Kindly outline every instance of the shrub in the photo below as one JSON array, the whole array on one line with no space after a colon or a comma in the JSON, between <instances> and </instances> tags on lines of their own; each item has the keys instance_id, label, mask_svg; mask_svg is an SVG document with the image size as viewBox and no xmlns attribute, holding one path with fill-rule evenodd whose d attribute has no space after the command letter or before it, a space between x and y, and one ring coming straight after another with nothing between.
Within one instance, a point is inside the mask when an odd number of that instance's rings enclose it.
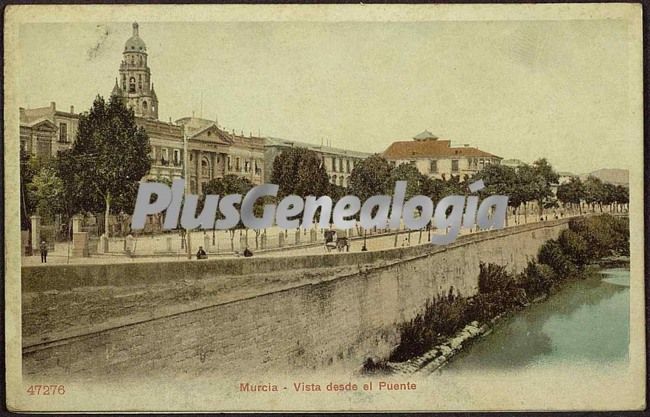
<instances>
[{"instance_id":1,"label":"shrub","mask_svg":"<svg viewBox=\"0 0 650 417\"><path fill-rule=\"evenodd\" d=\"M525 290L529 297L534 297L540 295L549 293L554 281L555 273L552 268L545 264L541 264L534 261L529 261L528 265L518 277L518 285Z\"/></svg>"},{"instance_id":2,"label":"shrub","mask_svg":"<svg viewBox=\"0 0 650 417\"><path fill-rule=\"evenodd\" d=\"M570 229L562 231L558 239L558 243L563 251L572 262L579 267L584 266L589 260L589 256L587 242L581 235Z\"/></svg>"},{"instance_id":3,"label":"shrub","mask_svg":"<svg viewBox=\"0 0 650 417\"><path fill-rule=\"evenodd\" d=\"M549 240L543 244L538 253L538 262L550 266L553 270L555 272L554 277L555 280L563 280L575 270L575 267L564 252L557 240Z\"/></svg>"},{"instance_id":4,"label":"shrub","mask_svg":"<svg viewBox=\"0 0 650 417\"><path fill-rule=\"evenodd\" d=\"M424 310L409 321L400 326L400 343L390 356L390 361L403 361L415 356L421 355L437 343L441 337L452 335L467 323L467 299L451 294L447 296L439 296L434 299L427 300Z\"/></svg>"},{"instance_id":5,"label":"shrub","mask_svg":"<svg viewBox=\"0 0 650 417\"><path fill-rule=\"evenodd\" d=\"M486 264L482 262L478 265L480 269L478 283L479 293L489 293L507 290L514 285L514 277L507 271L505 266L496 265L491 263L486 265Z\"/></svg>"}]
</instances>

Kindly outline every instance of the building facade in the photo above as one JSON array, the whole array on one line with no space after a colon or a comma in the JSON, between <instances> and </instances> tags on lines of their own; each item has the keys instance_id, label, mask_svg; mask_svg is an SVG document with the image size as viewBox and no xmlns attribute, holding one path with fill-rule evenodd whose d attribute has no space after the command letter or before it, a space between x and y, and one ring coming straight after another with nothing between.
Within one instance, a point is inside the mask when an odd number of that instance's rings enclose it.
<instances>
[{"instance_id":1,"label":"building facade","mask_svg":"<svg viewBox=\"0 0 650 417\"><path fill-rule=\"evenodd\" d=\"M77 132L79 121L79 114L74 113L74 108L72 105L69 112L57 110L55 102L51 102L50 106L30 109L20 108L20 147L34 156L41 158L49 158L54 155L56 155L58 151L70 148Z\"/></svg>"},{"instance_id":2,"label":"building facade","mask_svg":"<svg viewBox=\"0 0 650 417\"><path fill-rule=\"evenodd\" d=\"M125 43L122 58L111 96L121 99L126 106L134 111L136 125L145 128L150 141L152 166L145 180L172 180L185 177L185 142L186 138L189 160L188 173L191 192L200 194L206 182L230 174L248 178L254 184L264 183L264 139L250 135L230 133L219 127L216 121L192 117L181 118L174 123L158 120L158 100L151 77L146 45L139 35L139 24L133 23L133 34ZM44 157L55 156L58 150L70 148L77 134L79 119L72 106L69 113L56 110L56 105L53 101L48 107L30 109L20 108L20 134L21 146L32 154Z\"/></svg>"},{"instance_id":3,"label":"building facade","mask_svg":"<svg viewBox=\"0 0 650 417\"><path fill-rule=\"evenodd\" d=\"M181 127L188 140L190 189L196 193L202 193L205 184L212 179L223 178L226 174L246 178L256 185L262 184L264 180L264 139L253 135L245 136L234 132L230 133L219 127L217 121L193 117L185 117L176 121L177 126ZM180 157L183 155L181 150Z\"/></svg>"},{"instance_id":4,"label":"building facade","mask_svg":"<svg viewBox=\"0 0 650 417\"><path fill-rule=\"evenodd\" d=\"M452 176L470 176L490 164L499 164L502 158L468 145L460 146L452 146L450 140L441 140L429 131L424 131L416 136L410 141L400 141L392 143L381 155L394 166L405 164L413 164L421 174L426 175L431 178L448 179Z\"/></svg>"},{"instance_id":5,"label":"building facade","mask_svg":"<svg viewBox=\"0 0 650 417\"><path fill-rule=\"evenodd\" d=\"M326 146L320 146L312 144L270 137L266 137L265 149L264 153L266 166L265 176L269 181L272 174L273 162L283 151L296 147L309 149L316 152L321 158L323 162L331 184L347 187L349 187L350 175L355 165L373 154L348 150Z\"/></svg>"}]
</instances>

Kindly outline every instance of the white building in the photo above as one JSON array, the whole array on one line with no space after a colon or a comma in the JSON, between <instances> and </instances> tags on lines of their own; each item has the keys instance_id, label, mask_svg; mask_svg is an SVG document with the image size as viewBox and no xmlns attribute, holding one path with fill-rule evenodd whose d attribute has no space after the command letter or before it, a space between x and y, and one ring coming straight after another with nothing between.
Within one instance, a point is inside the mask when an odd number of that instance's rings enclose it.
<instances>
[{"instance_id":1,"label":"white building","mask_svg":"<svg viewBox=\"0 0 650 417\"><path fill-rule=\"evenodd\" d=\"M453 176L473 175L487 165L492 164L499 164L502 158L468 145L458 147L452 146L450 140L442 140L427 130L417 135L410 141L400 141L392 143L382 154L385 159L395 166L407 163L415 166L421 174L434 178L447 179Z\"/></svg>"}]
</instances>

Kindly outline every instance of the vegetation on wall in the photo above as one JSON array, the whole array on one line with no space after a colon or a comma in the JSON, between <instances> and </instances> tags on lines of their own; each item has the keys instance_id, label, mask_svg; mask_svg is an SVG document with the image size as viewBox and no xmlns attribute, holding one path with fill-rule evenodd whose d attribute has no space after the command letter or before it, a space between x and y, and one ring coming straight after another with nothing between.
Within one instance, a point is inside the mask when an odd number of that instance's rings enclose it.
<instances>
[{"instance_id":1,"label":"vegetation on wall","mask_svg":"<svg viewBox=\"0 0 650 417\"><path fill-rule=\"evenodd\" d=\"M506 266L481 263L478 281L479 293L471 297L463 297L450 293L445 296L438 296L427 301L423 311L410 320L400 326L400 343L388 360L398 362L407 360L424 353L447 337L451 336L464 326L474 321L482 323L527 305L536 298L550 294L557 287L567 280L584 277L585 266L589 263L610 255L629 255L629 231L627 218L617 217L606 214L587 218L582 218L570 221L569 229L564 230L557 239L549 240L541 246L536 260L532 260L522 272L516 275L508 272Z\"/></svg>"}]
</instances>

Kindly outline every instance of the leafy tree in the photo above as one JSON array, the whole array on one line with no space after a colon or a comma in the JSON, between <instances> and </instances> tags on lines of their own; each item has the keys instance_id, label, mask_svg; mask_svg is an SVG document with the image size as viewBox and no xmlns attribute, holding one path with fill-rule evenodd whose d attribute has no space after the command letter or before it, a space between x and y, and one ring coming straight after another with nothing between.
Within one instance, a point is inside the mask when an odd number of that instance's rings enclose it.
<instances>
[{"instance_id":1,"label":"leafy tree","mask_svg":"<svg viewBox=\"0 0 650 417\"><path fill-rule=\"evenodd\" d=\"M349 194L349 189L340 185L334 184L330 184L330 190L328 195L330 196L334 203L343 197Z\"/></svg>"},{"instance_id":2,"label":"leafy tree","mask_svg":"<svg viewBox=\"0 0 650 417\"><path fill-rule=\"evenodd\" d=\"M514 211L522 204L522 194L518 192L517 188L518 184L517 174L514 168L497 164L490 164L485 167L469 180L470 183L481 179L484 181L485 187L479 194L484 198L491 195L504 195L508 196L508 204ZM507 224L507 215L506 217L506 226Z\"/></svg>"},{"instance_id":3,"label":"leafy tree","mask_svg":"<svg viewBox=\"0 0 650 417\"><path fill-rule=\"evenodd\" d=\"M608 183L604 183L603 186L603 199L601 203L611 207L616 201L616 187L614 184Z\"/></svg>"},{"instance_id":4,"label":"leafy tree","mask_svg":"<svg viewBox=\"0 0 650 417\"><path fill-rule=\"evenodd\" d=\"M48 166L43 168L33 177L32 181L28 186L28 192L32 195L31 199L36 203L36 210L39 215L49 220L53 220L55 215L63 212L64 208L64 190L63 181L58 177L56 169Z\"/></svg>"},{"instance_id":5,"label":"leafy tree","mask_svg":"<svg viewBox=\"0 0 650 417\"><path fill-rule=\"evenodd\" d=\"M559 175L554 171L552 167L544 157L533 162L532 166L533 180L531 189L533 199L537 201L539 213L540 217L543 213L543 209L548 206L551 206L551 201L553 198L553 194L551 186L558 183L559 179Z\"/></svg>"},{"instance_id":6,"label":"leafy tree","mask_svg":"<svg viewBox=\"0 0 650 417\"><path fill-rule=\"evenodd\" d=\"M395 182L400 181L407 181L407 184L405 196L405 201L414 196L422 194L425 177L420 173L416 167L410 164L401 164L390 171L387 187L394 187ZM385 191L393 191L388 189Z\"/></svg>"},{"instance_id":7,"label":"leafy tree","mask_svg":"<svg viewBox=\"0 0 650 417\"><path fill-rule=\"evenodd\" d=\"M244 195L253 187L253 183L247 178L231 174L230 174L220 178L210 180L203 188L203 199L209 194L223 196L231 194L240 194ZM244 229L244 226L240 218L240 220L237 225L229 230L231 245L231 251L234 251L234 241L235 231L238 230ZM260 199L256 202L255 211L255 215L261 215L264 204L268 204L267 200ZM222 214L218 211L217 215L217 219L223 218ZM240 209L240 204L236 204L237 209ZM256 231L256 239L259 232L260 231Z\"/></svg>"},{"instance_id":8,"label":"leafy tree","mask_svg":"<svg viewBox=\"0 0 650 417\"><path fill-rule=\"evenodd\" d=\"M294 194L304 197L311 195L319 196L328 194L329 189L329 179L321 158L316 152L305 148L293 148L282 152L274 161L271 178L272 183L279 185L278 197L282 198L288 195Z\"/></svg>"},{"instance_id":9,"label":"leafy tree","mask_svg":"<svg viewBox=\"0 0 650 417\"><path fill-rule=\"evenodd\" d=\"M379 155L373 155L359 163L356 163L350 177L350 187L351 194L355 195L364 201L373 196L386 193L391 186L388 184L391 170L391 167L385 159Z\"/></svg>"},{"instance_id":10,"label":"leafy tree","mask_svg":"<svg viewBox=\"0 0 650 417\"><path fill-rule=\"evenodd\" d=\"M581 215L582 213L582 208L581 203L585 196L585 188L582 182L579 177L571 177L567 183L562 184L558 186L557 195L558 200L565 204L578 205Z\"/></svg>"},{"instance_id":11,"label":"leafy tree","mask_svg":"<svg viewBox=\"0 0 650 417\"><path fill-rule=\"evenodd\" d=\"M21 229L30 229L30 215L34 212L36 204L33 200L32 194L28 191L28 187L36 173L33 160L30 156L30 154L21 147L20 152L20 176L21 206Z\"/></svg>"},{"instance_id":12,"label":"leafy tree","mask_svg":"<svg viewBox=\"0 0 650 417\"><path fill-rule=\"evenodd\" d=\"M203 186L203 196L210 194L224 196L230 194L246 194L253 186L252 182L247 178L231 174L225 176L222 178L212 179Z\"/></svg>"},{"instance_id":13,"label":"leafy tree","mask_svg":"<svg viewBox=\"0 0 650 417\"><path fill-rule=\"evenodd\" d=\"M424 176L422 183L422 194L432 199L435 204L445 197L445 185L443 180L436 178L431 178Z\"/></svg>"},{"instance_id":14,"label":"leafy tree","mask_svg":"<svg viewBox=\"0 0 650 417\"><path fill-rule=\"evenodd\" d=\"M531 165L525 164L516 168L517 177L515 189L519 199L524 207L524 217L526 223L527 221L528 203L534 200L535 198L534 192L536 179L536 175L532 167Z\"/></svg>"},{"instance_id":15,"label":"leafy tree","mask_svg":"<svg viewBox=\"0 0 650 417\"><path fill-rule=\"evenodd\" d=\"M615 188L615 194L614 199L618 206L619 205L627 205L629 202L629 189L621 185L617 185Z\"/></svg>"},{"instance_id":16,"label":"leafy tree","mask_svg":"<svg viewBox=\"0 0 650 417\"><path fill-rule=\"evenodd\" d=\"M144 129L137 127L133 111L126 108L119 98L112 96L108 104L101 96L97 96L88 114L80 116L79 125L76 139L71 149L60 154L59 174L63 181L66 195L75 210L94 212L105 209L105 234L109 234L108 220L110 213L132 212L140 180L147 174L151 166L149 139Z\"/></svg>"},{"instance_id":17,"label":"leafy tree","mask_svg":"<svg viewBox=\"0 0 650 417\"><path fill-rule=\"evenodd\" d=\"M453 195L467 195L468 191L466 184L461 181L461 177L457 175L456 176L452 175L449 179L447 179L443 182L444 186L444 196Z\"/></svg>"},{"instance_id":18,"label":"leafy tree","mask_svg":"<svg viewBox=\"0 0 650 417\"><path fill-rule=\"evenodd\" d=\"M589 176L584 184L585 190L585 200L590 206L593 212L595 211L595 207L598 203L602 212L602 202L605 201L605 188L603 182L598 178L594 176Z\"/></svg>"}]
</instances>

